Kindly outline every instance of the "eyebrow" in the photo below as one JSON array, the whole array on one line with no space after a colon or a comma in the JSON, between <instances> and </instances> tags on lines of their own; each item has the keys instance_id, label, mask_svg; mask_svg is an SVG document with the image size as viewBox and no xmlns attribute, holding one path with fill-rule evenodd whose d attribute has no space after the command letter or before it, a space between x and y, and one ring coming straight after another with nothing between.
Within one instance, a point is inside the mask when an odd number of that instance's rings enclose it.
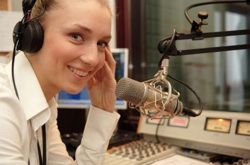
<instances>
[{"instance_id":1,"label":"eyebrow","mask_svg":"<svg viewBox=\"0 0 250 165\"><path fill-rule=\"evenodd\" d=\"M92 30L84 26L77 24L74 25L77 26L84 30L85 31L86 31L91 34L92 34Z\"/></svg>"},{"instance_id":2,"label":"eyebrow","mask_svg":"<svg viewBox=\"0 0 250 165\"><path fill-rule=\"evenodd\" d=\"M92 30L84 26L77 24L74 25L79 27L90 34L94 33L92 31ZM110 39L113 37L111 35L107 35L104 37L102 37L106 39Z\"/></svg>"}]
</instances>

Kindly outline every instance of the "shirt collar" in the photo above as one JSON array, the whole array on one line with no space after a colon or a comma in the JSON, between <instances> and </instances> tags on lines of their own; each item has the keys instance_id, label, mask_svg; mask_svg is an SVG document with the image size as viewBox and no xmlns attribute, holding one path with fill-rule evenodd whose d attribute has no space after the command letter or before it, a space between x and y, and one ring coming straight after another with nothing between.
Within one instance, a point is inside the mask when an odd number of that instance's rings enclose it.
<instances>
[{"instance_id":1,"label":"shirt collar","mask_svg":"<svg viewBox=\"0 0 250 165\"><path fill-rule=\"evenodd\" d=\"M24 110L27 120L31 119L36 121L38 120L41 122L34 122L38 124L38 125L46 123L49 119L50 115L49 106L44 95L37 78L33 69L31 65L23 52L21 52L16 55L15 60L14 69L15 81L19 97L20 102ZM6 68L10 81L12 81L11 68L11 63L9 63Z\"/></svg>"}]
</instances>

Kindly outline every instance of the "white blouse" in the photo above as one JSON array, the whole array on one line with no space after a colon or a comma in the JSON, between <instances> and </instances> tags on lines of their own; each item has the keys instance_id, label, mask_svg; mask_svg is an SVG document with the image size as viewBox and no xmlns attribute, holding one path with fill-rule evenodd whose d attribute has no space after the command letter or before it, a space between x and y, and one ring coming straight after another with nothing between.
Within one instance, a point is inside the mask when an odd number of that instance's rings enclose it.
<instances>
[{"instance_id":1,"label":"white blouse","mask_svg":"<svg viewBox=\"0 0 250 165\"><path fill-rule=\"evenodd\" d=\"M77 149L75 161L69 156L64 143L62 142L59 130L57 124L57 104L54 98L48 103L45 98L35 74L29 62L22 52L16 55L15 66L15 79L19 97L19 99L16 97L12 82L11 69L11 63L5 66L4 64L0 65L0 164L3 165L21 165L28 164L29 160L31 165L39 165L39 162L37 146L37 140L38 138L43 154L41 126L46 123L47 165L69 165L73 164L86 165L100 165L104 160L105 153L107 149L109 141L115 128L120 116L117 112L112 113L101 110L95 107L91 106L89 112L82 139L81 144Z\"/></svg>"}]
</instances>

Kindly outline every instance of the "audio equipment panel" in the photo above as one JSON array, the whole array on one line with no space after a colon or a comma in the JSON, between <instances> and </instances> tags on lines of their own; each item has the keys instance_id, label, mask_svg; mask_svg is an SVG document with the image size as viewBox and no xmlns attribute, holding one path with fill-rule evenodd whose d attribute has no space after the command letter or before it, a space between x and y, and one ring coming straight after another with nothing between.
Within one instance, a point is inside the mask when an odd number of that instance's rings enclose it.
<instances>
[{"instance_id":1,"label":"audio equipment panel","mask_svg":"<svg viewBox=\"0 0 250 165\"><path fill-rule=\"evenodd\" d=\"M199 117L189 118L181 118L177 116L173 118L169 119L164 119L164 122L158 126L157 122L152 123L145 117L141 117L138 129L138 133L144 134L144 138L150 140L155 140L156 133L159 137L160 141L170 144L186 148L196 149L202 151L221 154L243 158L250 159L250 129L249 125L250 121L250 113L216 111L212 111L204 110ZM175 125L173 125L173 121L175 121ZM160 121L159 119L156 120Z\"/></svg>"}]
</instances>

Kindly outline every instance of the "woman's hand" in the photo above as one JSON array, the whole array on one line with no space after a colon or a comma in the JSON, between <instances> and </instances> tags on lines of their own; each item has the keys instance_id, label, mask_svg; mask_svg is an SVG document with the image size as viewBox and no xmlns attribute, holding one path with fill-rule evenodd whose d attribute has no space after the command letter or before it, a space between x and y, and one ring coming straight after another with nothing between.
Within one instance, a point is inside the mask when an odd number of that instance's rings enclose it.
<instances>
[{"instance_id":1,"label":"woman's hand","mask_svg":"<svg viewBox=\"0 0 250 165\"><path fill-rule=\"evenodd\" d=\"M103 67L99 70L96 73L92 79L88 81L87 86L89 94L90 100L91 98L92 105L98 108L102 109L106 111L113 112L116 100L115 90L116 86L115 73L116 61L115 61L109 48L105 48L105 62Z\"/></svg>"}]
</instances>

